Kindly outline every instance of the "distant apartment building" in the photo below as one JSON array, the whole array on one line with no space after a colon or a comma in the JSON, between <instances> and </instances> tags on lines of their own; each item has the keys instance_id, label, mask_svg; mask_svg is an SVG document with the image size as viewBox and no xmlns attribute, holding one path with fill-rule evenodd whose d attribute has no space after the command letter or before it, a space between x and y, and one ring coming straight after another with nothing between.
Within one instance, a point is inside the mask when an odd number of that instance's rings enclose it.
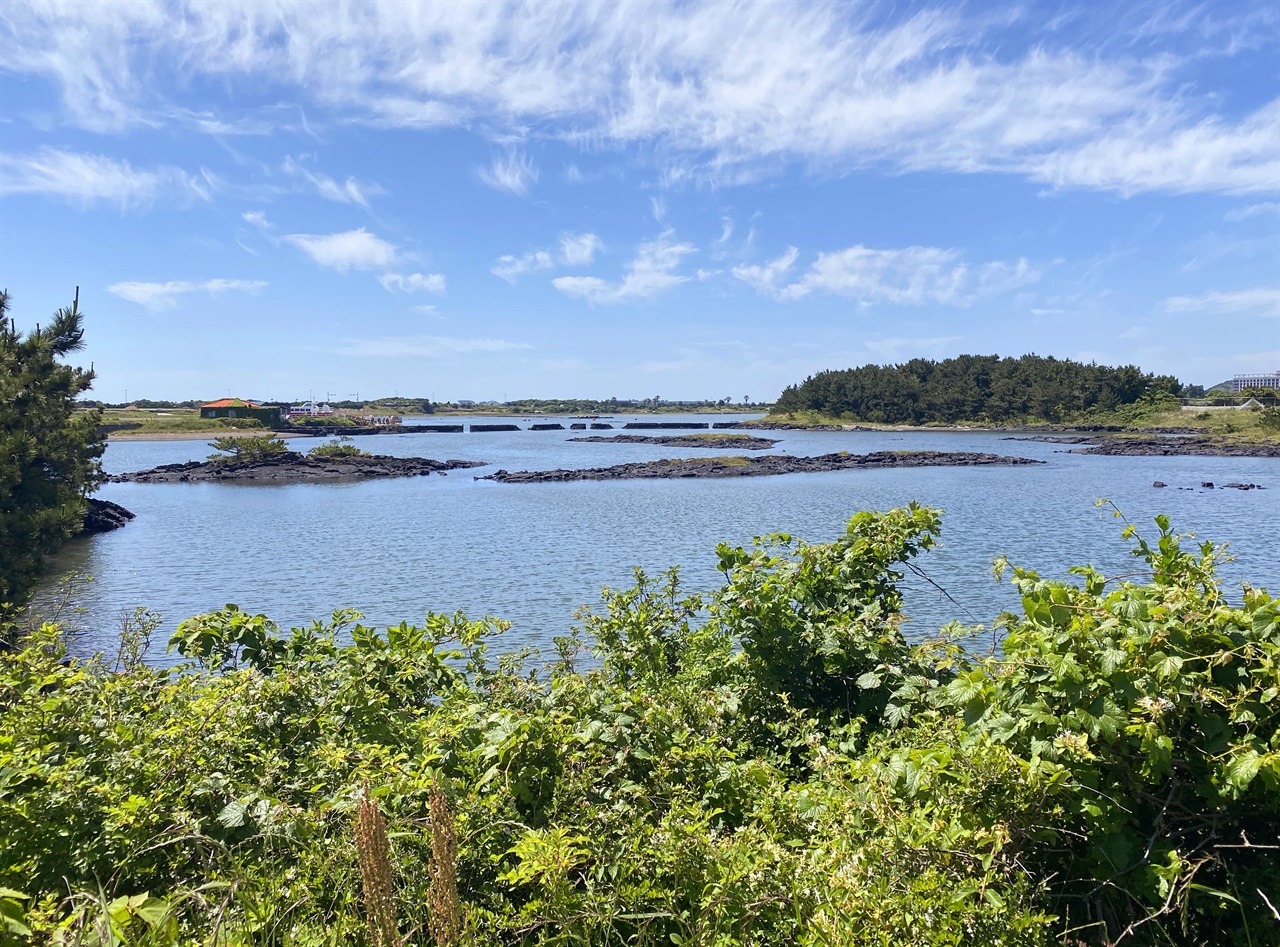
<instances>
[{"instance_id":1,"label":"distant apartment building","mask_svg":"<svg viewBox=\"0 0 1280 947\"><path fill-rule=\"evenodd\" d=\"M1280 371L1266 374L1251 374L1235 375L1232 380L1232 390L1237 392L1247 389L1280 389Z\"/></svg>"}]
</instances>

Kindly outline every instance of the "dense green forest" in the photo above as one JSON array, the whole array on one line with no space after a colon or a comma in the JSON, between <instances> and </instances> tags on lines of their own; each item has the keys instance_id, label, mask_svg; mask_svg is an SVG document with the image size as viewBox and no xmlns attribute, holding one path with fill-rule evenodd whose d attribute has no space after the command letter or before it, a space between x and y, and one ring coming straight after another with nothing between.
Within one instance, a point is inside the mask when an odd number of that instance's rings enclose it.
<instances>
[{"instance_id":1,"label":"dense green forest","mask_svg":"<svg viewBox=\"0 0 1280 947\"><path fill-rule=\"evenodd\" d=\"M1150 545L1127 528L1138 561L1128 577L1108 578L1087 567L1069 584L1001 564L1022 595L1022 609L983 631L949 625L938 638L910 643L899 630L903 564L935 543L939 514L915 507L854 516L840 540L814 546L784 535L717 550L724 584L704 594L686 594L675 572L611 592L543 665L520 654L494 658L505 622L443 615L378 631L350 612L290 633L233 606L183 622L171 642L184 663L164 670L143 662L156 619L142 611L124 623L118 653L86 661L70 657L55 625L31 630L25 647L0 660L0 940L100 945L852 945L1263 945L1280 938L1280 614L1268 594L1248 587L1233 605L1214 576L1223 551L1176 536L1162 517Z\"/></svg>"},{"instance_id":2,"label":"dense green forest","mask_svg":"<svg viewBox=\"0 0 1280 947\"><path fill-rule=\"evenodd\" d=\"M1111 367L1033 355L1018 358L966 355L939 361L917 358L899 365L869 365L843 370L822 372L784 390L774 409L779 413L813 412L824 416L878 423L915 424L970 422L1062 422L1110 412L1145 401L1157 404L1180 393L1181 385L1173 376L1154 376L1134 366Z\"/></svg>"}]
</instances>

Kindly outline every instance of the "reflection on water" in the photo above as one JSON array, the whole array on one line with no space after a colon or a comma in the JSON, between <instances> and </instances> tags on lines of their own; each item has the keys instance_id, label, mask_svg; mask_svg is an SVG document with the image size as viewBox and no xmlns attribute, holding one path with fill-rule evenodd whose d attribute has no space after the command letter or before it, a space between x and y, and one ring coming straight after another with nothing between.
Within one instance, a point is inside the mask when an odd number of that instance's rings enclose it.
<instances>
[{"instance_id":1,"label":"reflection on water","mask_svg":"<svg viewBox=\"0 0 1280 947\"><path fill-rule=\"evenodd\" d=\"M472 478L502 466L510 470L592 466L707 453L642 445L568 443L572 432L514 432L355 437L355 444L381 454L484 460L494 466L425 477L360 483L271 486L199 484L110 484L98 494L134 510L138 517L124 529L72 543L56 561L57 571L78 570L95 578L77 597L84 633L76 646L86 653L112 647L120 612L142 604L160 611L167 622L156 649L180 619L233 602L292 626L327 616L335 607L357 607L375 624L418 621L430 610L496 615L513 621L508 645L546 647L567 629L577 606L597 601L600 586L627 584L636 564L653 573L677 563L690 590L717 586L716 543L746 543L755 535L786 531L812 541L832 539L855 510L889 508L915 500L944 509L943 546L917 561L961 606L918 579L908 577L907 611L915 629L926 632L953 618L985 622L1018 604L1008 585L995 585L989 564L999 554L1058 578L1071 565L1091 561L1113 574L1134 568L1115 521L1094 508L1095 498L1109 497L1150 536L1155 513L1168 512L1179 530L1230 543L1241 556L1227 571L1233 581L1280 587L1274 532L1280 497L1280 461L1271 459L1093 457L1063 453L1064 447L982 433L769 432L781 440L772 452L800 454L916 449L989 451L1044 459L1046 466L1007 468L931 468L802 474L735 480L630 481L508 486ZM116 473L202 457L210 451L204 441L112 442L103 462ZM1201 481L1259 483L1267 491L1200 489Z\"/></svg>"}]
</instances>

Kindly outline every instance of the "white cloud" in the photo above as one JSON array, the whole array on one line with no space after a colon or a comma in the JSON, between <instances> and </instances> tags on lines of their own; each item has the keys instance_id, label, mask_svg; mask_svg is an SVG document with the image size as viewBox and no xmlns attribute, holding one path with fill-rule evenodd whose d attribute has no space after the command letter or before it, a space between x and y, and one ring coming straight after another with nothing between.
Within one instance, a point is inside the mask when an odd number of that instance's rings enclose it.
<instances>
[{"instance_id":1,"label":"white cloud","mask_svg":"<svg viewBox=\"0 0 1280 947\"><path fill-rule=\"evenodd\" d=\"M1137 23L1116 24L1110 7L1078 31L1038 27L1025 16L975 15L953 5L910 7L880 17L858 4L737 4L670 0L602 7L590 4L387 4L367 6L284 4L266 10L258 0L121 4L9 2L0 6L8 72L47 78L59 90L65 117L97 132L201 117L201 127L216 129L235 123L179 100L210 84L280 86L314 113L396 127L485 127L514 138L534 129L584 144L648 145L669 180L732 180L776 171L797 161L842 172L862 167L1016 174L1064 187L1098 188L1128 193L1145 190L1273 193L1279 170L1276 102L1240 119L1190 74L1201 51ZM1218 35L1210 45L1227 53L1274 36L1273 24L1250 23L1259 7L1209 4L1189 9L1186 37ZM514 152L481 173L489 184L525 194L537 169ZM1110 41L1081 43L1092 28ZM1222 43L1227 34L1254 39Z\"/></svg>"},{"instance_id":2,"label":"white cloud","mask_svg":"<svg viewBox=\"0 0 1280 947\"><path fill-rule=\"evenodd\" d=\"M286 157L283 166L286 173L302 178L312 185L322 198L335 202L357 204L367 208L369 196L385 193L377 184L361 184L352 177L341 183L321 173L312 171L296 162L290 157Z\"/></svg>"},{"instance_id":3,"label":"white cloud","mask_svg":"<svg viewBox=\"0 0 1280 947\"><path fill-rule=\"evenodd\" d=\"M395 264L400 259L396 247L361 228L354 230L326 235L294 234L286 235L283 239L302 250L317 264L345 272L352 268L362 270L385 269Z\"/></svg>"},{"instance_id":4,"label":"white cloud","mask_svg":"<svg viewBox=\"0 0 1280 947\"><path fill-rule=\"evenodd\" d=\"M443 294L446 290L446 280L443 274L432 274L414 273L406 274L386 273L378 277L379 281L384 288L389 291L411 292L422 291L439 294Z\"/></svg>"},{"instance_id":5,"label":"white cloud","mask_svg":"<svg viewBox=\"0 0 1280 947\"><path fill-rule=\"evenodd\" d=\"M675 242L673 232L668 230L653 240L638 245L634 259L626 265L624 276L620 282L612 283L593 276L565 276L552 280L552 284L564 294L585 300L590 303L616 303L631 299L648 299L690 279L675 272L684 257L697 251L691 243Z\"/></svg>"},{"instance_id":6,"label":"white cloud","mask_svg":"<svg viewBox=\"0 0 1280 947\"><path fill-rule=\"evenodd\" d=\"M405 357L409 356L434 358L464 354L505 352L533 348L529 344L489 338L464 338L417 335L413 336L389 337L369 339L352 339L340 350L342 354L370 357Z\"/></svg>"},{"instance_id":7,"label":"white cloud","mask_svg":"<svg viewBox=\"0 0 1280 947\"><path fill-rule=\"evenodd\" d=\"M1066 148L1029 161L1026 165L1034 178L1062 187L1075 186L1118 191L1124 195L1145 191L1193 192L1212 191L1237 194L1274 192L1280 177L1280 98L1234 124L1213 117L1186 128L1153 128L1151 121L1132 121L1074 148Z\"/></svg>"},{"instance_id":8,"label":"white cloud","mask_svg":"<svg viewBox=\"0 0 1280 947\"><path fill-rule=\"evenodd\" d=\"M155 282L128 281L116 283L107 287L108 291L122 298L155 310L173 308L178 304L180 297L195 293L204 293L215 295L230 291L256 293L268 284L263 281L214 278L200 282L181 281Z\"/></svg>"},{"instance_id":9,"label":"white cloud","mask_svg":"<svg viewBox=\"0 0 1280 947\"><path fill-rule=\"evenodd\" d=\"M527 194L530 185L537 182L539 175L538 171L532 160L522 152L512 151L504 157L495 158L490 166L479 169L479 175L482 182L495 189L504 190L519 196Z\"/></svg>"},{"instance_id":10,"label":"white cloud","mask_svg":"<svg viewBox=\"0 0 1280 947\"><path fill-rule=\"evenodd\" d=\"M799 254L793 246L777 259L761 266L735 266L733 274L760 292L780 300L798 300L818 291L853 298L863 303L883 302L918 305L931 303L963 306L1036 281L1040 276L1024 258L1014 263L995 261L971 269L954 249L915 246L900 249L880 250L859 245L838 251L822 253L799 279L787 283L789 273Z\"/></svg>"},{"instance_id":11,"label":"white cloud","mask_svg":"<svg viewBox=\"0 0 1280 947\"><path fill-rule=\"evenodd\" d=\"M603 248L603 243L595 233L585 233L573 233L562 235L560 243L560 257L563 263L570 266L580 266L589 264L593 261L595 254Z\"/></svg>"},{"instance_id":12,"label":"white cloud","mask_svg":"<svg viewBox=\"0 0 1280 947\"><path fill-rule=\"evenodd\" d=\"M135 168L128 162L99 155L71 152L47 147L34 154L24 155L0 155L0 195L19 194L37 194L61 197L83 207L101 203L117 205L122 211L144 209L162 198L188 203L191 199L212 200L212 189L208 179L195 177L177 168L164 166L146 169Z\"/></svg>"},{"instance_id":13,"label":"white cloud","mask_svg":"<svg viewBox=\"0 0 1280 947\"><path fill-rule=\"evenodd\" d=\"M1179 296L1167 298L1162 305L1166 312L1198 312L1215 314L1250 313L1271 316L1280 316L1280 288L1261 287L1252 289L1226 292L1213 291L1197 296Z\"/></svg>"},{"instance_id":14,"label":"white cloud","mask_svg":"<svg viewBox=\"0 0 1280 947\"><path fill-rule=\"evenodd\" d=\"M793 246L788 248L781 256L763 265L744 265L731 268L733 275L754 288L759 292L773 295L779 291L780 284L798 257L799 249Z\"/></svg>"},{"instance_id":15,"label":"white cloud","mask_svg":"<svg viewBox=\"0 0 1280 947\"><path fill-rule=\"evenodd\" d=\"M253 226L266 231L271 226L266 217L265 212L261 211L247 211L242 213L242 219Z\"/></svg>"},{"instance_id":16,"label":"white cloud","mask_svg":"<svg viewBox=\"0 0 1280 947\"><path fill-rule=\"evenodd\" d=\"M513 255L504 255L498 258L491 269L491 273L513 284L517 277L535 271L550 269L554 264L550 253L545 250L529 251L518 258Z\"/></svg>"}]
</instances>

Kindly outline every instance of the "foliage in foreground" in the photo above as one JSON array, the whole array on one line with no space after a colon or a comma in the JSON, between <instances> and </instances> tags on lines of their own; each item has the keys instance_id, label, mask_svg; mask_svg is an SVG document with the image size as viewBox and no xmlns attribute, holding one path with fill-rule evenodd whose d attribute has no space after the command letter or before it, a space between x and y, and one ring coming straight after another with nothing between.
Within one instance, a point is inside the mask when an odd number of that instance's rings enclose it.
<instances>
[{"instance_id":1,"label":"foliage in foreground","mask_svg":"<svg viewBox=\"0 0 1280 947\"><path fill-rule=\"evenodd\" d=\"M938 514L919 507L855 515L842 539L822 545L774 535L747 549L719 547L724 586L708 595L685 595L675 572L606 594L543 671L486 652L504 622L432 614L422 627L365 628L350 611L291 634L234 607L183 622L171 643L189 662L168 672L141 663L154 621L143 612L128 622L116 657L69 661L56 628L47 627L0 668L0 918L12 937L86 944L799 944L803 945L1272 944L1280 933L1280 737L1280 621L1274 599L1246 587L1242 606L1228 604L1213 574L1221 549L1185 546L1162 519L1157 543L1136 542L1144 581L1110 580L1085 567L1078 587L1013 569L1024 613L1002 617L1004 649L983 659L966 655L961 628L915 645L899 634L899 565L935 542Z\"/></svg>"},{"instance_id":2,"label":"foliage in foreground","mask_svg":"<svg viewBox=\"0 0 1280 947\"><path fill-rule=\"evenodd\" d=\"M35 586L47 557L82 527L86 507L85 496L99 484L101 476L99 460L106 443L96 432L101 410L76 410L76 397L91 387L94 372L65 365L60 359L83 345L83 314L78 308L78 292L72 306L57 310L47 325L22 334L9 315L9 293L0 291L0 604L23 605Z\"/></svg>"}]
</instances>

